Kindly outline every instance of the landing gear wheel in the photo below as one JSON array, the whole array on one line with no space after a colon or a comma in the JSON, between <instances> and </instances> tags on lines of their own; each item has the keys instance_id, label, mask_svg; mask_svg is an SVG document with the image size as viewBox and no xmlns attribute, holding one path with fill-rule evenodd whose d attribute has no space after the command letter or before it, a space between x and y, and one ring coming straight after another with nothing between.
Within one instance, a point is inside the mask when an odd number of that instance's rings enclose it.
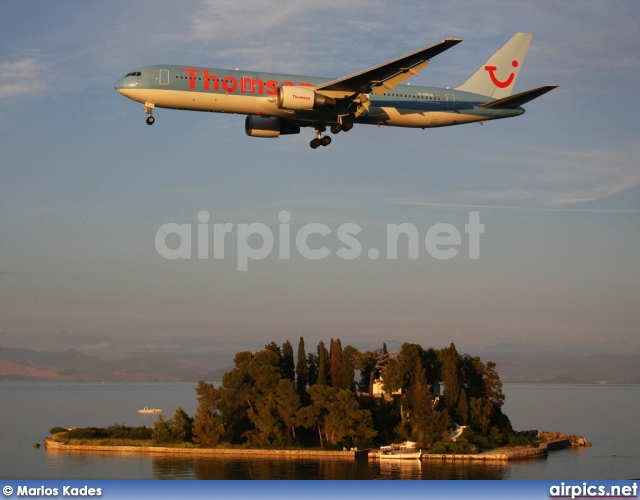
<instances>
[{"instance_id":1,"label":"landing gear wheel","mask_svg":"<svg viewBox=\"0 0 640 500\"><path fill-rule=\"evenodd\" d=\"M317 149L321 144L321 140L318 138L314 138L310 143L310 147L313 149Z\"/></svg>"},{"instance_id":2,"label":"landing gear wheel","mask_svg":"<svg viewBox=\"0 0 640 500\"><path fill-rule=\"evenodd\" d=\"M333 134L336 134L340 132L343 128L342 124L338 123L335 123L331 125L330 129Z\"/></svg>"},{"instance_id":3,"label":"landing gear wheel","mask_svg":"<svg viewBox=\"0 0 640 500\"><path fill-rule=\"evenodd\" d=\"M342 124L342 130L346 132L352 129L354 125L353 121L352 121L349 119L343 119Z\"/></svg>"},{"instance_id":4,"label":"landing gear wheel","mask_svg":"<svg viewBox=\"0 0 640 500\"><path fill-rule=\"evenodd\" d=\"M323 136L320 140L321 145L324 146L328 146L331 142L332 140L330 136Z\"/></svg>"},{"instance_id":5,"label":"landing gear wheel","mask_svg":"<svg viewBox=\"0 0 640 500\"><path fill-rule=\"evenodd\" d=\"M153 125L155 122L155 118L153 116L149 116L146 120L146 123L149 125Z\"/></svg>"}]
</instances>

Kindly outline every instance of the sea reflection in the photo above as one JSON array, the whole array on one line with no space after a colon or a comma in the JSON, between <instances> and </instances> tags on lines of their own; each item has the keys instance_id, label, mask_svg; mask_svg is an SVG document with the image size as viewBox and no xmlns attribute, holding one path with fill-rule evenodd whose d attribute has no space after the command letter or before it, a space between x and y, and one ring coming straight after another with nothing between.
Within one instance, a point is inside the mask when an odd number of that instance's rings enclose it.
<instances>
[{"instance_id":1,"label":"sea reflection","mask_svg":"<svg viewBox=\"0 0 640 500\"><path fill-rule=\"evenodd\" d=\"M189 478L210 480L215 479L261 480L278 479L374 479L367 460L340 459L274 458L256 456L240 457L231 456L225 457L200 457L191 459L163 456L153 456L153 477L157 479L168 479Z\"/></svg>"},{"instance_id":2,"label":"sea reflection","mask_svg":"<svg viewBox=\"0 0 640 500\"><path fill-rule=\"evenodd\" d=\"M403 460L392 461L371 459L342 459L294 458L251 456L242 457L228 456L187 458L186 457L151 456L154 479L183 479L187 478L209 480L270 480L274 479L293 480L315 479L334 480L409 479L413 480L426 479L472 479L493 480L504 479L509 465L505 462L433 461Z\"/></svg>"},{"instance_id":3,"label":"sea reflection","mask_svg":"<svg viewBox=\"0 0 640 500\"><path fill-rule=\"evenodd\" d=\"M422 471L423 463L418 460L379 460L379 479L420 479L422 476Z\"/></svg>"}]
</instances>

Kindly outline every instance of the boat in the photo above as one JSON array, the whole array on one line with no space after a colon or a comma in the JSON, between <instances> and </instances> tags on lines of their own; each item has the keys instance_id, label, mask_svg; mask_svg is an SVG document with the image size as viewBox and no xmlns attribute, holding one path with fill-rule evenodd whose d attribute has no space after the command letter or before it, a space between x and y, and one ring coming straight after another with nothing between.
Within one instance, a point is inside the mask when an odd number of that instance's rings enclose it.
<instances>
[{"instance_id":1,"label":"boat","mask_svg":"<svg viewBox=\"0 0 640 500\"><path fill-rule=\"evenodd\" d=\"M140 413L160 413L163 411L160 409L150 408L146 406L145 406L141 409L137 411Z\"/></svg>"},{"instance_id":2,"label":"boat","mask_svg":"<svg viewBox=\"0 0 640 500\"><path fill-rule=\"evenodd\" d=\"M380 459L420 459L422 455L422 450L416 447L416 442L406 441L403 443L386 446L382 446L380 449Z\"/></svg>"}]
</instances>

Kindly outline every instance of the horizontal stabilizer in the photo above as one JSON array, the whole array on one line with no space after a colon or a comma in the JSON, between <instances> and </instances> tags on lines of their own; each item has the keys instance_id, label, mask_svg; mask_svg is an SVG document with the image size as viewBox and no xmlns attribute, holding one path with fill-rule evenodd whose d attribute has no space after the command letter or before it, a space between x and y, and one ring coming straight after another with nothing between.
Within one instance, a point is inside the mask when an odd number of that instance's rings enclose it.
<instances>
[{"instance_id":1,"label":"horizontal stabilizer","mask_svg":"<svg viewBox=\"0 0 640 500\"><path fill-rule=\"evenodd\" d=\"M552 90L558 86L556 85L547 85L510 96L487 103L478 106L487 109L512 109L520 106Z\"/></svg>"}]
</instances>

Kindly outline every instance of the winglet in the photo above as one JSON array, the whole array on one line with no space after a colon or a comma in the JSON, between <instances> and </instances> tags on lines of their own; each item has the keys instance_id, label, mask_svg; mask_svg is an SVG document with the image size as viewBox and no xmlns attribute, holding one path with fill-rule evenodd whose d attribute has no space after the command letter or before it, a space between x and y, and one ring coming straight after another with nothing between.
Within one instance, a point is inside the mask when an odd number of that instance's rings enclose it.
<instances>
[{"instance_id":1,"label":"winglet","mask_svg":"<svg viewBox=\"0 0 640 500\"><path fill-rule=\"evenodd\" d=\"M497 99L501 99L511 95L518 75L529 47L533 35L528 33L516 33L488 60L466 81L455 89L463 91L479 94Z\"/></svg>"}]
</instances>

